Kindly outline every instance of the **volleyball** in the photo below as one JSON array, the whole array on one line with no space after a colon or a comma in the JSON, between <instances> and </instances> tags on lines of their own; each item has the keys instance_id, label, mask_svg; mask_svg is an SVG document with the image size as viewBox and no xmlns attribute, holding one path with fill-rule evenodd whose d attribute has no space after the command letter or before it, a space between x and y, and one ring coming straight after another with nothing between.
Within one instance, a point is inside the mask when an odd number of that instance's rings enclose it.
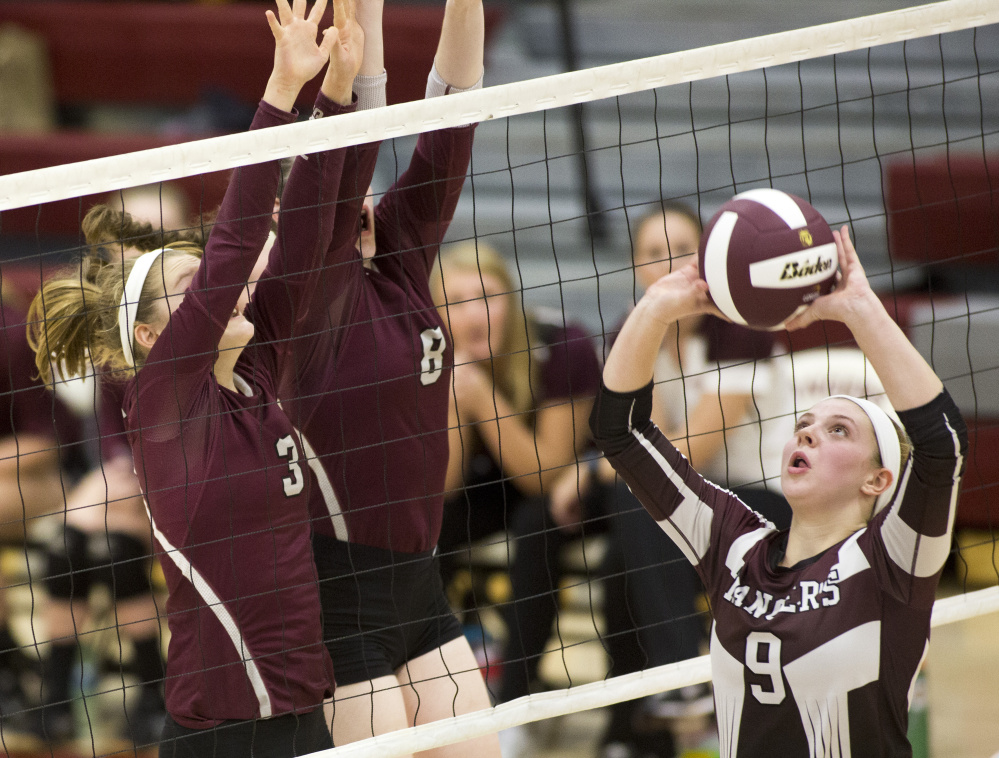
<instances>
[{"instance_id":1,"label":"volleyball","mask_svg":"<svg viewBox=\"0 0 999 758\"><path fill-rule=\"evenodd\" d=\"M722 313L733 322L758 329L778 329L815 299L833 288L838 267L838 257L831 229L818 211L803 199L776 189L754 189L736 195L722 206L708 223L699 245L699 263L701 275L708 284L711 298Z\"/></svg>"}]
</instances>

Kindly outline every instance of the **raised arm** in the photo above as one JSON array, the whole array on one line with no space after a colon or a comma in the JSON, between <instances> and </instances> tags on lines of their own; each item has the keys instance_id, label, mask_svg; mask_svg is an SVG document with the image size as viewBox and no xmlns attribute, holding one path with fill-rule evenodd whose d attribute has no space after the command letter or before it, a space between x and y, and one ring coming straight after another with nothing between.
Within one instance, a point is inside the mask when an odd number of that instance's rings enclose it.
<instances>
[{"instance_id":1,"label":"raised arm","mask_svg":"<svg viewBox=\"0 0 999 758\"><path fill-rule=\"evenodd\" d=\"M402 252L407 259L412 254L421 255L426 268L422 275L427 275L453 217L470 163L474 125L421 133L409 166L378 204L376 214L376 228L382 241L378 246L378 251ZM481 87L484 55L484 14L481 0L448 0L434 66L429 75L426 93L427 98L463 92Z\"/></svg>"},{"instance_id":2,"label":"raised arm","mask_svg":"<svg viewBox=\"0 0 999 758\"><path fill-rule=\"evenodd\" d=\"M651 382L660 347L669 327L681 318L704 313L717 313L707 293L707 284L699 278L696 261L660 279L650 286L626 320L608 356L603 373L604 385L612 391L623 393L634 392Z\"/></svg>"},{"instance_id":3,"label":"raised arm","mask_svg":"<svg viewBox=\"0 0 999 758\"><path fill-rule=\"evenodd\" d=\"M930 365L912 345L871 289L845 226L835 235L842 274L834 292L818 299L788 327L799 328L821 319L845 322L875 370L914 447L900 474L893 504L883 510L876 533L887 560L875 564L887 590L903 603L932 606L937 580L950 552L954 517L968 443L967 429L958 409Z\"/></svg>"},{"instance_id":4,"label":"raised arm","mask_svg":"<svg viewBox=\"0 0 999 758\"><path fill-rule=\"evenodd\" d=\"M482 79L484 55L484 12L482 0L447 0L440 38L435 57L435 69L442 81L455 90L469 90Z\"/></svg>"},{"instance_id":5,"label":"raised arm","mask_svg":"<svg viewBox=\"0 0 999 758\"><path fill-rule=\"evenodd\" d=\"M604 368L604 387L598 396L590 421L595 441L646 509L709 583L714 561L704 561L713 544L718 544L715 514L724 511L718 522L733 534L766 527L763 522L733 496L705 481L651 421L653 368L663 337L671 323L686 316L717 312L707 295L707 285L698 275L695 262L660 279L651 286L627 319L612 348Z\"/></svg>"},{"instance_id":6,"label":"raised arm","mask_svg":"<svg viewBox=\"0 0 999 758\"><path fill-rule=\"evenodd\" d=\"M331 240L338 208L337 199L330 189L339 186L347 147L295 159L283 195L276 238L253 300L254 320L260 338L286 339L308 303L308 284L313 280ZM332 44L330 62L313 113L313 118L328 117L353 110L352 82L361 62L365 36L355 20L353 0L334 0L335 27L326 37Z\"/></svg>"},{"instance_id":7,"label":"raised arm","mask_svg":"<svg viewBox=\"0 0 999 758\"><path fill-rule=\"evenodd\" d=\"M897 412L922 406L937 397L944 386L931 367L911 343L871 289L848 232L848 228L844 225L841 230L834 232L840 262L841 278L833 292L816 300L808 309L787 325L789 330L803 328L818 320L841 321L849 328L858 345L868 358L882 382L889 400Z\"/></svg>"},{"instance_id":8,"label":"raised arm","mask_svg":"<svg viewBox=\"0 0 999 758\"><path fill-rule=\"evenodd\" d=\"M347 148L337 193L337 211L331 239L324 261L333 277L343 277L337 266L356 258L360 235L367 221L362 221L362 212L374 173L380 142L374 142ZM358 110L368 110L385 106L387 77L384 68L384 52L382 24L384 0L356 0L356 22L363 33L364 43L361 64L352 84L356 97Z\"/></svg>"},{"instance_id":9,"label":"raised arm","mask_svg":"<svg viewBox=\"0 0 999 758\"><path fill-rule=\"evenodd\" d=\"M201 263L180 306L171 316L167 332L151 348L147 369L166 358L161 370L176 379L175 391L181 396L185 395L183 376L211 367L215 360L215 352L267 236L279 178L279 165L276 160L239 168L233 173ZM293 105L302 86L316 75L327 62L337 37L335 31L328 30L317 45L318 24L326 5L326 0L319 0L307 17L304 1L296 0L293 9L286 0L278 0L278 17L267 10L267 19L275 39L274 66L251 129L291 122L294 118Z\"/></svg>"}]
</instances>

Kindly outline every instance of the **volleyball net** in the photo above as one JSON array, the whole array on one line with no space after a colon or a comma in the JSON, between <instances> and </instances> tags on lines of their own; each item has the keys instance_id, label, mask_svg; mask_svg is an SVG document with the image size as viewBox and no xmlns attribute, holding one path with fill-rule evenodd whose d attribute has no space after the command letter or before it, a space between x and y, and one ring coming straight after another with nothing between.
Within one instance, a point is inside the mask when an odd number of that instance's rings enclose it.
<instances>
[{"instance_id":1,"label":"volleyball net","mask_svg":"<svg viewBox=\"0 0 999 758\"><path fill-rule=\"evenodd\" d=\"M79 224L93 203L109 197L129 209L126 190L150 185L165 221L165 200L184 185L200 214L219 203L220 171L383 140L372 189L376 200L401 176L420 133L477 123L471 166L443 249L494 250L514 285L485 293L489 271L478 271L479 294L508 299L527 331L528 404L514 412L534 440L535 471L505 471L485 441L464 435L479 469L466 471L458 518L466 526L439 556L450 567L446 586L495 699L513 670L556 683L553 691L525 695L481 711L342 746L316 756L405 755L544 719L699 684L711 679L705 656L657 666L645 641L659 633L691 641L686 610L650 627L634 609L643 599L627 597L657 565L639 565L616 540L615 515L581 492L578 523L514 521L514 509L549 508L518 485L533 476L548 486L594 456L577 421L589 412L576 348L586 344L595 357L605 354L622 317L642 293L638 222L683 203L703 221L736 192L770 186L807 198L834 228L848 224L873 287L954 396L969 426L971 438L951 565L960 594L937 602L934 626L999 610L996 491L999 486L999 46L999 7L985 0L950 1L367 111L0 177L0 236L4 306L24 303L41 281L80 252ZM663 390L706 382L718 395L748 373L752 412L724 429L722 451L711 470L736 491L778 492L771 454L813 397L840 391L875 396L882 391L845 331L823 323L802 333L770 335L763 357L678 372ZM15 636L32 656L44 658L50 642L67 636L45 630L42 552L65 518L61 511L32 512L26 504L2 525L7 551L26 556L3 582L31 619ZM122 705L138 688L128 673L100 679L89 649L94 643L122 658L131 650L128 629L154 619L118 618L112 605L101 622L72 621L80 636L74 667L73 717L90 723L94 696ZM87 466L99 467L101 443L95 431L98 399L92 375L89 382L66 381L59 395L72 422L55 432L63 457L76 457L74 474L62 474L63 502ZM523 661L505 658L516 603L525 600L558 608L550 640ZM565 566L536 565L528 570L548 585L526 599L513 596L508 575L519 548L539 539ZM552 409L572 441L569 460L553 461L544 446L539 414ZM479 535L473 527L478 509L496 509L499 529ZM586 105L586 140L581 155L572 145L581 103ZM639 661L625 674L613 658L624 644ZM12 402L30 392L10 368ZM456 291L446 314L476 298ZM209 217L186 215L182 224L209 228ZM580 190L584 180L600 202L590 208ZM571 388L545 396L539 382ZM693 624L705 626L709 613L698 609ZM167 620L160 594L158 618Z\"/></svg>"}]
</instances>

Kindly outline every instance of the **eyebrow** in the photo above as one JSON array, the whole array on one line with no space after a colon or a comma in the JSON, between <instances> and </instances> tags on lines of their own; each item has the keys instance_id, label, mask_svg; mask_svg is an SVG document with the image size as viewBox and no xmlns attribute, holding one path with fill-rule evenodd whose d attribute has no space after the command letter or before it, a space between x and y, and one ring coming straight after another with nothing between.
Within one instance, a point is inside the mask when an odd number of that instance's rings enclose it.
<instances>
[{"instance_id":1,"label":"eyebrow","mask_svg":"<svg viewBox=\"0 0 999 758\"><path fill-rule=\"evenodd\" d=\"M829 420L839 420L848 422L853 426L857 425L855 420L850 416L843 414L835 414L828 416ZM800 423L804 420L810 420L814 419L814 414L810 412L803 413L797 420L796 424Z\"/></svg>"}]
</instances>

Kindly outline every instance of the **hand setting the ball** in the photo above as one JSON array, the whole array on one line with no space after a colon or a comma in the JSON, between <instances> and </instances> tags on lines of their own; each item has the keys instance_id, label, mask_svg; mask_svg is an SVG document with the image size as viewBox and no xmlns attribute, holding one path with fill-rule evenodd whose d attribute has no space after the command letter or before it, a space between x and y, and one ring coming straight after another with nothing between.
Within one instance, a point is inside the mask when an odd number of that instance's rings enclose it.
<instances>
[{"instance_id":1,"label":"hand setting the ball","mask_svg":"<svg viewBox=\"0 0 999 758\"><path fill-rule=\"evenodd\" d=\"M816 298L831 291L835 283L838 266L836 246L831 229L818 211L803 199L775 189L756 189L737 194L722 206L708 223L701 240L698 259L701 277L707 282L711 298L722 313L733 322L758 329L779 329Z\"/></svg>"}]
</instances>

